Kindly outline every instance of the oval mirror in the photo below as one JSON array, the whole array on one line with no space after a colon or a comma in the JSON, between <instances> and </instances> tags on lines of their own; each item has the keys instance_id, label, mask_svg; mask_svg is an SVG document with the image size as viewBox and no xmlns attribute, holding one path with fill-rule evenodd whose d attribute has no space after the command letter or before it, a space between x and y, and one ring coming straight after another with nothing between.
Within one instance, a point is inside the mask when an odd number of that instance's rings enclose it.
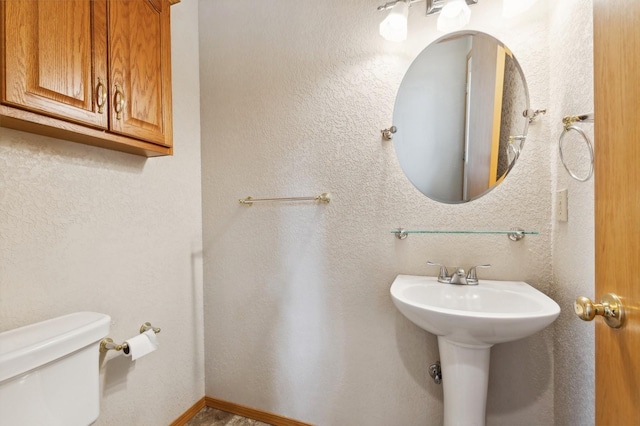
<instances>
[{"instance_id":1,"label":"oval mirror","mask_svg":"<svg viewBox=\"0 0 640 426\"><path fill-rule=\"evenodd\" d=\"M473 200L487 193L504 179L520 156L528 126L525 110L529 110L529 95L522 70L510 50L502 43L490 35L478 32L463 31L448 34L432 43L419 54L409 68L400 85L394 108L393 123L396 128L393 141L401 167L414 186L431 199L445 203L460 203Z\"/></svg>"}]
</instances>

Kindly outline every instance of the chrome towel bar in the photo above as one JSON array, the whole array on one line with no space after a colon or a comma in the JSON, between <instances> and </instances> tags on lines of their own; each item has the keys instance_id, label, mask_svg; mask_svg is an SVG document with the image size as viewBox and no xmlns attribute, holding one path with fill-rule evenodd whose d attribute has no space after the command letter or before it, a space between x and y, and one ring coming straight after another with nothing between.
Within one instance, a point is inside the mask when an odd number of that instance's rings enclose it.
<instances>
[{"instance_id":1,"label":"chrome towel bar","mask_svg":"<svg viewBox=\"0 0 640 426\"><path fill-rule=\"evenodd\" d=\"M249 196L244 199L238 199L239 203L245 205L251 205L255 202L262 202L301 201L317 201L321 203L329 203L331 199L331 194L326 192L317 196L305 197L295 197L273 198L253 198Z\"/></svg>"}]
</instances>

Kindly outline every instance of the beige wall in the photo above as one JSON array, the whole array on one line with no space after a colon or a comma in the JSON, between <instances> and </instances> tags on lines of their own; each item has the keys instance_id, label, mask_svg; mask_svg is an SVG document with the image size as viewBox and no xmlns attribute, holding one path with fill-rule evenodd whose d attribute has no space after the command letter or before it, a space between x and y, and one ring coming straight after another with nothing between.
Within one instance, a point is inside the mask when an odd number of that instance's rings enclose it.
<instances>
[{"instance_id":1,"label":"beige wall","mask_svg":"<svg viewBox=\"0 0 640 426\"><path fill-rule=\"evenodd\" d=\"M5 330L76 311L89 310L112 316L111 337L118 342L134 335L143 322L150 321L161 329L159 351L134 362L128 358L108 356L101 364L101 415L97 424L163 425L169 423L204 394L202 331L201 205L197 9L196 0L184 0L172 8L173 87L175 156L149 159L0 128L0 332Z\"/></svg>"},{"instance_id":2,"label":"beige wall","mask_svg":"<svg viewBox=\"0 0 640 426\"><path fill-rule=\"evenodd\" d=\"M436 338L409 323L392 305L388 288L397 273L434 275L437 271L425 265L426 259L464 266L488 262L493 268L482 273L487 278L525 280L548 294L553 292L551 211L555 171L555 124L546 116L531 125L521 159L503 184L484 198L465 205L444 205L428 200L411 185L399 169L392 144L380 139L380 129L389 127L397 88L412 59L437 36L434 17L425 18L419 3L411 11L408 41L400 45L383 41L377 34L382 15L369 0L307 2L223 0L200 2L200 41L202 100L202 133L206 388L206 394L323 425L364 424L439 425L442 421L442 390L427 378L427 365L438 359ZM492 348L488 424L554 424L553 333L553 327L531 338ZM524 68L534 108L550 108L550 31L552 2L542 0L528 14L512 19L501 18L501 0L484 0L473 7L469 29L483 30L504 41ZM388 232L395 227L440 229L502 229L517 226L542 232L516 244L502 236L412 236L400 242ZM309 195L325 191L333 192L331 204L266 204L243 207L236 202L241 197Z\"/></svg>"},{"instance_id":3,"label":"beige wall","mask_svg":"<svg viewBox=\"0 0 640 426\"><path fill-rule=\"evenodd\" d=\"M579 296L594 297L595 272L594 267L594 194L593 179L583 183L572 180L559 160L557 148L558 138L562 130L561 120L563 116L593 112L593 44L592 1L570 0L556 3L551 18L551 37L550 52L553 71L550 76L551 92L551 106L548 118L553 125L550 137L553 148L552 172L555 176L553 191L568 189L569 222L554 222L553 258L554 262L554 290L551 295L564 309L556 323L554 344L555 362L554 376L555 388L555 413L556 425L593 425L595 416L594 337L594 323L584 323L573 314L572 303ZM583 176L588 171L589 153L574 132L565 137L564 154L577 174ZM584 123L578 125L594 140L593 124Z\"/></svg>"}]
</instances>

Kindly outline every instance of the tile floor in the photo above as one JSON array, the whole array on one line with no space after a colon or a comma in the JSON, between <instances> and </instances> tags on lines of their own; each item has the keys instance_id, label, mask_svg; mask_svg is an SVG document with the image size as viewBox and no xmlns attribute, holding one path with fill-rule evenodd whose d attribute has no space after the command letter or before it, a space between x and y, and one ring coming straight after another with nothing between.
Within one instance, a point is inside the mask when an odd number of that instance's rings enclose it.
<instances>
[{"instance_id":1,"label":"tile floor","mask_svg":"<svg viewBox=\"0 0 640 426\"><path fill-rule=\"evenodd\" d=\"M255 420L246 418L209 407L205 407L184 425L187 426L270 426L272 425Z\"/></svg>"}]
</instances>

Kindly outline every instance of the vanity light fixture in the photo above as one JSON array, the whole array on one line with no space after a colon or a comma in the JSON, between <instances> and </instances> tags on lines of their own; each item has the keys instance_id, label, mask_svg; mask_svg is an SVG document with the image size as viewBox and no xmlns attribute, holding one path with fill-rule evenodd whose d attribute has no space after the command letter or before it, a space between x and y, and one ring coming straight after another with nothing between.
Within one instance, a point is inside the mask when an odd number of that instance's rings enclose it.
<instances>
[{"instance_id":1,"label":"vanity light fixture","mask_svg":"<svg viewBox=\"0 0 640 426\"><path fill-rule=\"evenodd\" d=\"M397 0L392 4L388 3L378 8L378 10L386 10L387 8L391 8L390 12L384 20L380 24L379 30L382 37L390 41L401 42L407 39L407 25L409 4L409 0Z\"/></svg>"},{"instance_id":2,"label":"vanity light fixture","mask_svg":"<svg viewBox=\"0 0 640 426\"><path fill-rule=\"evenodd\" d=\"M406 40L407 34L407 24L409 9L414 3L425 1L426 5L426 16L441 13L436 24L439 31L452 31L461 28L469 22L470 16L470 10L468 6L474 4L478 3L478 0L392 0L377 8L378 11L391 10L389 14L380 24L380 35L387 40L399 42Z\"/></svg>"},{"instance_id":3,"label":"vanity light fixture","mask_svg":"<svg viewBox=\"0 0 640 426\"><path fill-rule=\"evenodd\" d=\"M437 21L437 30L443 32L448 32L457 30L463 27L469 23L471 12L466 0L449 0L442 8Z\"/></svg>"}]
</instances>

